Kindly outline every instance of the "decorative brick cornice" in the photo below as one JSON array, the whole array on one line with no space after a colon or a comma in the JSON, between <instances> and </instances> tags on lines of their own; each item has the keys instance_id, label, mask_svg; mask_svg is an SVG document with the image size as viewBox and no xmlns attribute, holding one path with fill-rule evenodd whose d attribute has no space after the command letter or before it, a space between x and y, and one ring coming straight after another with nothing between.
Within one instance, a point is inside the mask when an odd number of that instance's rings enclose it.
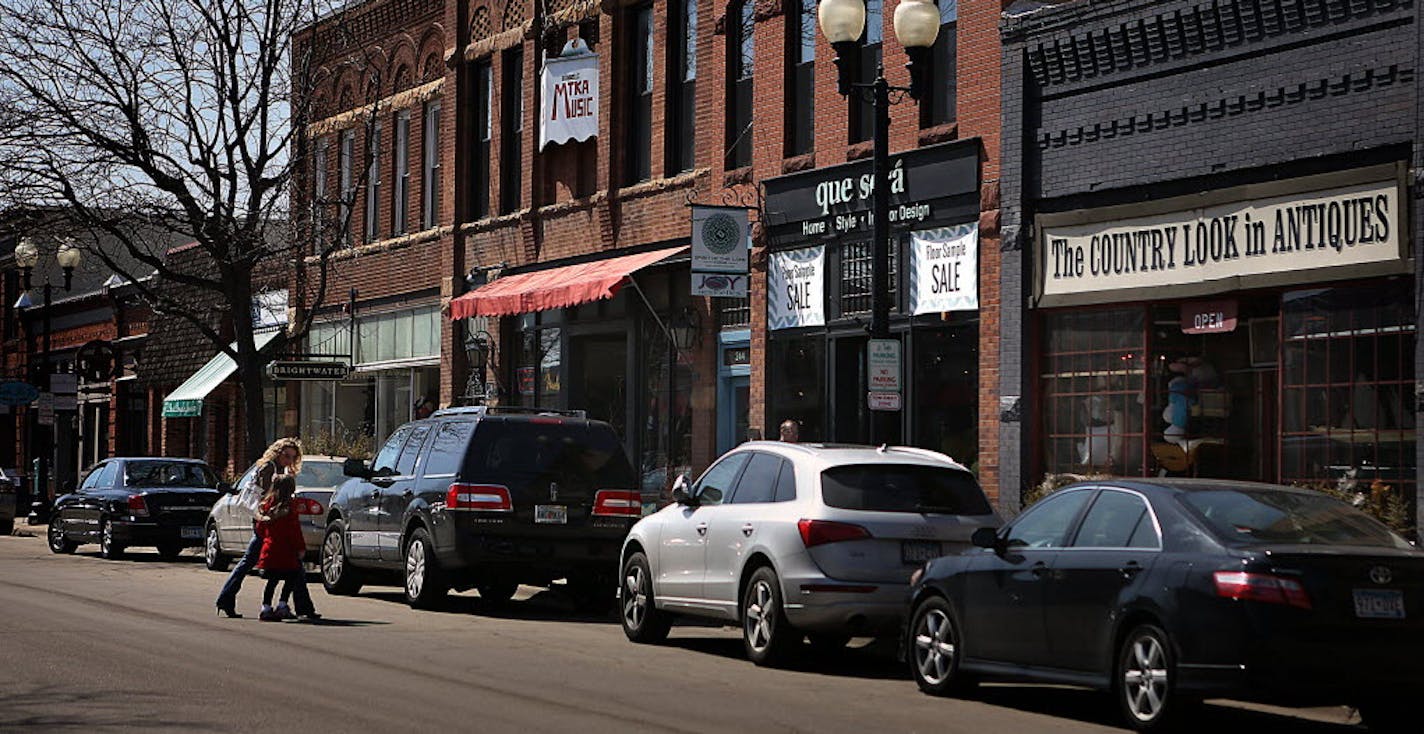
<instances>
[{"instance_id":1,"label":"decorative brick cornice","mask_svg":"<svg viewBox=\"0 0 1424 734\"><path fill-rule=\"evenodd\" d=\"M698 178L708 174L711 169L701 168L671 177L654 179L618 189L609 198L621 200L630 200L657 194L665 191L681 189L691 187Z\"/></svg>"},{"instance_id":2,"label":"decorative brick cornice","mask_svg":"<svg viewBox=\"0 0 1424 734\"><path fill-rule=\"evenodd\" d=\"M443 92L444 77L433 81L389 96L375 102L328 117L308 125L306 134L313 137L323 135L350 127L361 119L371 116L383 114L391 110L417 106L438 96Z\"/></svg>"},{"instance_id":3,"label":"decorative brick cornice","mask_svg":"<svg viewBox=\"0 0 1424 734\"><path fill-rule=\"evenodd\" d=\"M533 30L533 21L525 21L519 25L468 45L464 53L465 59L471 61L521 45Z\"/></svg>"},{"instance_id":4,"label":"decorative brick cornice","mask_svg":"<svg viewBox=\"0 0 1424 734\"><path fill-rule=\"evenodd\" d=\"M372 242L342 249L332 253L328 259L329 263L357 259L367 256L386 253L437 240L453 232L453 226L445 225L405 235ZM320 262L320 256L305 256L304 260L308 265Z\"/></svg>"}]
</instances>

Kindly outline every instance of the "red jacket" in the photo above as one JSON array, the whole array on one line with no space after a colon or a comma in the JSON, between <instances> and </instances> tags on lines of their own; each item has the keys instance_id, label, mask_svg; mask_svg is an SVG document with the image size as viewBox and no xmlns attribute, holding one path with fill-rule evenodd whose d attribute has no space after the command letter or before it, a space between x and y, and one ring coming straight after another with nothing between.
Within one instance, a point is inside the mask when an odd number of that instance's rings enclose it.
<instances>
[{"instance_id":1,"label":"red jacket","mask_svg":"<svg viewBox=\"0 0 1424 734\"><path fill-rule=\"evenodd\" d=\"M306 548L298 517L293 508L288 505L288 511L281 516L271 520L258 522L257 531L263 542L257 568L266 571L290 571L301 570ZM271 515L274 507L268 503L263 503L260 509L262 515Z\"/></svg>"}]
</instances>

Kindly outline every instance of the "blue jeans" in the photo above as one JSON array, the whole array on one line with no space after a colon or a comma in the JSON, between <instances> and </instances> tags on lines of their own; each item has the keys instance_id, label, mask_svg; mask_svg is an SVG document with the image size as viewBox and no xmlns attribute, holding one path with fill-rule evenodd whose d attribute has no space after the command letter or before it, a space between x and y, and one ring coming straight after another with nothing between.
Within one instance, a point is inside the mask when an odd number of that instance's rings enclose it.
<instances>
[{"instance_id":1,"label":"blue jeans","mask_svg":"<svg viewBox=\"0 0 1424 734\"><path fill-rule=\"evenodd\" d=\"M222 588L216 602L217 607L226 609L235 607L236 598L247 575L255 566L261 553L262 541L255 532L243 556L231 573Z\"/></svg>"}]
</instances>

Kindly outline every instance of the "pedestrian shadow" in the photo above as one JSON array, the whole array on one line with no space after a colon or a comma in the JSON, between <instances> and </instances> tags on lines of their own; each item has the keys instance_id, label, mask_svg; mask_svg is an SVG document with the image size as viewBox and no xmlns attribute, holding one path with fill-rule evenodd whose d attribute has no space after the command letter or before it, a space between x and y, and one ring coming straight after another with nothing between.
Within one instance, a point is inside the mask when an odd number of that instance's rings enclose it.
<instances>
[{"instance_id":1,"label":"pedestrian shadow","mask_svg":"<svg viewBox=\"0 0 1424 734\"><path fill-rule=\"evenodd\" d=\"M798 648L784 667L788 670L837 677L873 680L909 680L910 676L907 668L897 660L894 640L857 639L844 648L821 649L805 644ZM665 646L708 655L743 661L750 665L741 636L730 637L685 636L676 632L720 624L685 624L680 622L674 629L674 635L665 642Z\"/></svg>"},{"instance_id":2,"label":"pedestrian shadow","mask_svg":"<svg viewBox=\"0 0 1424 734\"><path fill-rule=\"evenodd\" d=\"M525 599L494 601L479 597L477 592L451 593L442 602L426 612L456 615L476 616L495 619L599 625L609 625L619 623L610 605L609 613L596 614L580 611L569 596L557 589L544 589ZM399 591L383 589L375 591L362 592L361 597L406 605L404 594Z\"/></svg>"},{"instance_id":3,"label":"pedestrian shadow","mask_svg":"<svg viewBox=\"0 0 1424 734\"><path fill-rule=\"evenodd\" d=\"M312 621L288 622L282 623L297 626L352 628L383 626L391 624L387 621L371 620L337 619L323 616L321 619Z\"/></svg>"},{"instance_id":4,"label":"pedestrian shadow","mask_svg":"<svg viewBox=\"0 0 1424 734\"><path fill-rule=\"evenodd\" d=\"M141 549L134 550L126 548L122 557L110 561L101 557L98 550L77 552L73 555L113 563L133 563L146 564L169 563L179 565L204 565L204 557L200 554L194 555L184 554L172 559L166 559L160 556L155 549Z\"/></svg>"},{"instance_id":5,"label":"pedestrian shadow","mask_svg":"<svg viewBox=\"0 0 1424 734\"><path fill-rule=\"evenodd\" d=\"M86 689L71 683L64 686L38 685L27 687L12 682L0 688L0 730L13 730L88 731L117 728L132 728L135 724L134 712L136 708L154 711L171 710L173 702L187 694L168 694L139 690L102 690ZM151 717L142 721L142 728L191 731L206 727L205 723L181 719L166 713L163 717Z\"/></svg>"},{"instance_id":6,"label":"pedestrian shadow","mask_svg":"<svg viewBox=\"0 0 1424 734\"><path fill-rule=\"evenodd\" d=\"M984 684L965 697L988 705L1111 727L1123 726L1113 697L1103 692L1069 687L1021 684ZM1215 701L1203 705L1190 716L1187 731L1248 731L1254 734L1340 734L1359 729L1351 724L1322 722L1257 710L1242 708Z\"/></svg>"}]
</instances>

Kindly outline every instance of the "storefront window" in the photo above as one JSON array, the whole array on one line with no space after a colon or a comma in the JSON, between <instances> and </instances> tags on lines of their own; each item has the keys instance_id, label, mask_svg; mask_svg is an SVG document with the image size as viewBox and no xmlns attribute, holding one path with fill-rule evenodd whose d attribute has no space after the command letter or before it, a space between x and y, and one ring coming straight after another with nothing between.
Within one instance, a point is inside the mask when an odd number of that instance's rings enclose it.
<instances>
[{"instance_id":1,"label":"storefront window","mask_svg":"<svg viewBox=\"0 0 1424 734\"><path fill-rule=\"evenodd\" d=\"M978 421L978 331L976 323L955 325L943 328L916 329L912 334L913 364L913 383L917 392L913 406L915 445L944 453L977 473Z\"/></svg>"},{"instance_id":2,"label":"storefront window","mask_svg":"<svg viewBox=\"0 0 1424 734\"><path fill-rule=\"evenodd\" d=\"M824 422L827 415L825 402L826 340L818 334L811 337L774 339L770 341L770 362L769 409L766 419L774 437L776 426L788 418L800 423L800 439L805 442L826 440L827 427Z\"/></svg>"},{"instance_id":3,"label":"storefront window","mask_svg":"<svg viewBox=\"0 0 1424 734\"><path fill-rule=\"evenodd\" d=\"M545 328L523 332L520 336L521 344L515 371L516 387L520 405L549 408L560 408L561 384L560 367L562 359L561 340L561 328Z\"/></svg>"},{"instance_id":4,"label":"storefront window","mask_svg":"<svg viewBox=\"0 0 1424 734\"><path fill-rule=\"evenodd\" d=\"M870 312L872 307L872 248L869 242L845 243L840 247L840 313L844 315ZM887 277L891 310L896 310L896 298L898 278L898 246L892 245L890 253Z\"/></svg>"},{"instance_id":5,"label":"storefront window","mask_svg":"<svg viewBox=\"0 0 1424 734\"><path fill-rule=\"evenodd\" d=\"M679 471L687 470L690 453L691 374L690 355L671 351L665 334L656 323L649 319L643 321L640 364L643 383L641 394L644 417L641 423L640 458L638 468L645 500L668 497L673 479Z\"/></svg>"},{"instance_id":6,"label":"storefront window","mask_svg":"<svg viewBox=\"0 0 1424 734\"><path fill-rule=\"evenodd\" d=\"M1050 473L1069 472L1077 473L1098 472L1141 476L1147 471L1144 462L1145 311L1142 307L1073 311L1051 314L1045 318L1045 340L1044 371L1041 376L1043 391L1043 430L1046 439L1045 470Z\"/></svg>"},{"instance_id":7,"label":"storefront window","mask_svg":"<svg viewBox=\"0 0 1424 734\"><path fill-rule=\"evenodd\" d=\"M1282 298L1281 353L1281 477L1286 483L1335 482L1366 488L1376 479L1395 487L1413 486L1415 477L1414 355L1415 341L1412 288L1404 280L1364 287L1323 288L1288 292Z\"/></svg>"}]
</instances>

